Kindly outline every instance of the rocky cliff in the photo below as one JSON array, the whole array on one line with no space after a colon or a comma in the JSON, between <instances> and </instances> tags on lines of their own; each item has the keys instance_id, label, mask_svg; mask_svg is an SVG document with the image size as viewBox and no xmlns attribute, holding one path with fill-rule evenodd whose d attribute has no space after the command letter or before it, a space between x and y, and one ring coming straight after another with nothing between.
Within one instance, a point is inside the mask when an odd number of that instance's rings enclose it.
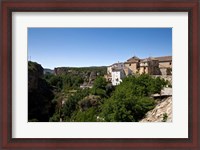
<instances>
[{"instance_id":1,"label":"rocky cliff","mask_svg":"<svg viewBox=\"0 0 200 150\"><path fill-rule=\"evenodd\" d=\"M49 121L49 117L54 113L54 107L52 101L52 100L54 97L51 86L42 78L43 76L43 69L41 65L34 62L29 61L28 64L28 120L31 121L36 121L45 122Z\"/></svg>"},{"instance_id":2,"label":"rocky cliff","mask_svg":"<svg viewBox=\"0 0 200 150\"><path fill-rule=\"evenodd\" d=\"M38 87L38 84L39 80L37 79L42 78L43 74L43 69L41 65L36 63L37 62L33 62L29 61L28 64L28 85L29 91L35 89L39 88Z\"/></svg>"},{"instance_id":3,"label":"rocky cliff","mask_svg":"<svg viewBox=\"0 0 200 150\"><path fill-rule=\"evenodd\" d=\"M156 107L152 110L146 113L145 118L143 118L143 119L139 121L142 122L172 122L172 98L171 96L166 98L165 98L160 101L157 101L157 103Z\"/></svg>"}]
</instances>

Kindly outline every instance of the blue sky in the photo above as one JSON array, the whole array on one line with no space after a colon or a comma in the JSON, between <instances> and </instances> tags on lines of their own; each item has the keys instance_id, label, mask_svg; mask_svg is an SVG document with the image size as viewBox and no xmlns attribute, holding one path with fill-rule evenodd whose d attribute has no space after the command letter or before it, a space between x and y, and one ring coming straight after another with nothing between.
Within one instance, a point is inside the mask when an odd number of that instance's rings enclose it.
<instances>
[{"instance_id":1,"label":"blue sky","mask_svg":"<svg viewBox=\"0 0 200 150\"><path fill-rule=\"evenodd\" d=\"M36 62L40 64L45 68L53 69L55 67L76 67L99 66L107 66L119 61L123 62L135 55L140 58L163 56L168 55L172 55L172 28L28 28L28 59Z\"/></svg>"}]
</instances>

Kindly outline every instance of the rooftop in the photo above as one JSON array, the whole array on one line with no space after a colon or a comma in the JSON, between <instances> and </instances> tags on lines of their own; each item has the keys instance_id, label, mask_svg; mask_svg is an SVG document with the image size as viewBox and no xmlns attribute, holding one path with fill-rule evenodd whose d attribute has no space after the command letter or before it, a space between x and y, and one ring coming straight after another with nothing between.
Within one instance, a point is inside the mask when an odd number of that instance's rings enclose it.
<instances>
[{"instance_id":1,"label":"rooftop","mask_svg":"<svg viewBox=\"0 0 200 150\"><path fill-rule=\"evenodd\" d=\"M142 59L139 58L135 56L132 57L125 62L125 64L136 63L140 60L141 61L143 62L151 60L158 60L159 62L172 61L172 56L168 56L154 57L150 57Z\"/></svg>"},{"instance_id":2,"label":"rooftop","mask_svg":"<svg viewBox=\"0 0 200 150\"><path fill-rule=\"evenodd\" d=\"M162 62L167 61L172 61L172 56L164 56L160 57L155 57L156 60L157 58L160 62L164 61Z\"/></svg>"},{"instance_id":3,"label":"rooftop","mask_svg":"<svg viewBox=\"0 0 200 150\"><path fill-rule=\"evenodd\" d=\"M135 56L132 57L126 61L132 61L130 62L135 61L139 60L139 58Z\"/></svg>"}]
</instances>

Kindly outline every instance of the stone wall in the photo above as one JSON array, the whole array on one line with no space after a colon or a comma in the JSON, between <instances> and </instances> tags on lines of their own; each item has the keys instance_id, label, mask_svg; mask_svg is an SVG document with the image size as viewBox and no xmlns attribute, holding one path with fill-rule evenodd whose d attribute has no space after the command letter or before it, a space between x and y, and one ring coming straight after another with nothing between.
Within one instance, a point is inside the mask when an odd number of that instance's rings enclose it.
<instances>
[{"instance_id":1,"label":"stone wall","mask_svg":"<svg viewBox=\"0 0 200 150\"><path fill-rule=\"evenodd\" d=\"M172 68L172 63L170 62L159 62L159 68Z\"/></svg>"},{"instance_id":2,"label":"stone wall","mask_svg":"<svg viewBox=\"0 0 200 150\"><path fill-rule=\"evenodd\" d=\"M124 65L126 66L125 67L129 68L132 72L132 73L136 73L137 71L137 63L128 63Z\"/></svg>"}]
</instances>

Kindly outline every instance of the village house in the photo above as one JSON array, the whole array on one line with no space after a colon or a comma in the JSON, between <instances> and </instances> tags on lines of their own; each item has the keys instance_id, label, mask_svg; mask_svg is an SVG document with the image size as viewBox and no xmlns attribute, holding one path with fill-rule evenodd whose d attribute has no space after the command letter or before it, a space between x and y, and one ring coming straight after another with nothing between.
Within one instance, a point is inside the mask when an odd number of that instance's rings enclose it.
<instances>
[{"instance_id":1,"label":"village house","mask_svg":"<svg viewBox=\"0 0 200 150\"><path fill-rule=\"evenodd\" d=\"M156 57L156 58L159 62L159 68L162 76L163 75L171 75L172 73L172 56L165 56L161 57Z\"/></svg>"},{"instance_id":2,"label":"village house","mask_svg":"<svg viewBox=\"0 0 200 150\"><path fill-rule=\"evenodd\" d=\"M112 82L112 85L118 85L122 80L125 76L137 74L142 74L144 73L152 75L171 75L172 73L172 56L155 57L151 57L143 59L137 58L139 57L133 56L135 57L132 57L125 62L123 63L116 63L110 66L108 66L107 71L107 75L104 76L107 80Z\"/></svg>"},{"instance_id":3,"label":"village house","mask_svg":"<svg viewBox=\"0 0 200 150\"><path fill-rule=\"evenodd\" d=\"M138 73L140 74L144 73L153 74L151 75L155 74L159 74L159 62L156 58L148 57L150 58L140 59L139 58L135 56L129 59L124 63L126 68L128 68L127 71L129 71L125 74L134 74Z\"/></svg>"},{"instance_id":4,"label":"village house","mask_svg":"<svg viewBox=\"0 0 200 150\"><path fill-rule=\"evenodd\" d=\"M107 73L108 74L104 75L104 78L108 81L112 81L112 75L113 69L119 69L119 70L124 68L124 63L120 62L116 63L115 63L107 67Z\"/></svg>"},{"instance_id":5,"label":"village house","mask_svg":"<svg viewBox=\"0 0 200 150\"><path fill-rule=\"evenodd\" d=\"M124 63L122 62L117 62L119 63L115 63L107 67L107 74L111 74L112 72L113 67L114 68L123 69L124 67Z\"/></svg>"},{"instance_id":6,"label":"village house","mask_svg":"<svg viewBox=\"0 0 200 150\"><path fill-rule=\"evenodd\" d=\"M129 59L125 62L124 63L126 69L126 73L127 75L130 74L134 74L138 72L140 60L138 57L135 56Z\"/></svg>"},{"instance_id":7,"label":"village house","mask_svg":"<svg viewBox=\"0 0 200 150\"><path fill-rule=\"evenodd\" d=\"M139 58L135 56L129 59L124 63L125 65L125 67L129 68L130 72L133 74L140 73L138 74L147 73L153 75L171 75L172 73L172 56L155 57L151 57L143 59L139 59Z\"/></svg>"},{"instance_id":8,"label":"village house","mask_svg":"<svg viewBox=\"0 0 200 150\"><path fill-rule=\"evenodd\" d=\"M113 68L112 71L112 75L111 73L112 79L112 85L115 85L113 86L120 84L121 81L122 83L122 79L126 76L124 70L121 68Z\"/></svg>"},{"instance_id":9,"label":"village house","mask_svg":"<svg viewBox=\"0 0 200 150\"><path fill-rule=\"evenodd\" d=\"M139 64L139 68L138 70L139 74L148 73L146 74L154 75L158 75L160 74L159 65L159 61L157 59L151 57L144 59L140 60Z\"/></svg>"}]
</instances>

